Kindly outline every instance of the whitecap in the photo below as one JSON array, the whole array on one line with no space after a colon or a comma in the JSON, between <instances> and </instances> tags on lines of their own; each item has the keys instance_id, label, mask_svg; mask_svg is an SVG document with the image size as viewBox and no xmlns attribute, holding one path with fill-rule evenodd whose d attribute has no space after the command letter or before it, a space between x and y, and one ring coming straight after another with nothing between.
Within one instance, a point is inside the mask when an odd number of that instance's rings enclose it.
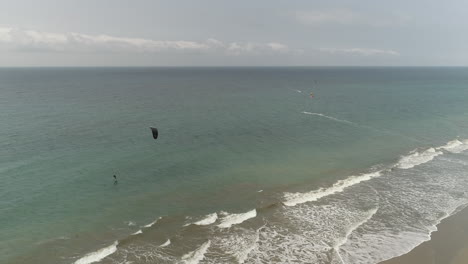
<instances>
[{"instance_id":1,"label":"whitecap","mask_svg":"<svg viewBox=\"0 0 468 264\"><path fill-rule=\"evenodd\" d=\"M209 240L203 244L198 248L197 249L182 256L182 263L187 264L197 264L202 260L203 260L205 256L204 256L208 249L210 245L211 241Z\"/></svg>"},{"instance_id":2,"label":"whitecap","mask_svg":"<svg viewBox=\"0 0 468 264\"><path fill-rule=\"evenodd\" d=\"M217 218L218 218L217 213L211 213L213 214L209 214L202 219L198 221L193 223L195 225L209 225L215 222L216 222Z\"/></svg>"},{"instance_id":3,"label":"whitecap","mask_svg":"<svg viewBox=\"0 0 468 264\"><path fill-rule=\"evenodd\" d=\"M108 246L109 247L102 248L94 252L86 254L86 255L74 262L74 264L88 264L92 263L97 262L110 255L117 251L118 240L117 242L116 240L112 245Z\"/></svg>"},{"instance_id":4,"label":"whitecap","mask_svg":"<svg viewBox=\"0 0 468 264\"><path fill-rule=\"evenodd\" d=\"M161 217L158 218L152 222L142 227L147 228L148 228L152 226L157 223L157 221L161 219Z\"/></svg>"},{"instance_id":5,"label":"whitecap","mask_svg":"<svg viewBox=\"0 0 468 264\"><path fill-rule=\"evenodd\" d=\"M464 140L462 141L458 140L454 140L447 143L447 144L436 149L443 149L450 152L455 153L460 153L466 150L468 150L468 140Z\"/></svg>"},{"instance_id":6,"label":"whitecap","mask_svg":"<svg viewBox=\"0 0 468 264\"><path fill-rule=\"evenodd\" d=\"M223 228L229 228L233 225L239 224L251 218L252 218L256 217L257 213L255 209L252 210L245 213L235 214L227 214L221 221L221 222L218 226L218 227Z\"/></svg>"},{"instance_id":7,"label":"whitecap","mask_svg":"<svg viewBox=\"0 0 468 264\"><path fill-rule=\"evenodd\" d=\"M134 233L131 235L136 235L144 233L141 231L143 230L139 230Z\"/></svg>"},{"instance_id":8,"label":"whitecap","mask_svg":"<svg viewBox=\"0 0 468 264\"><path fill-rule=\"evenodd\" d=\"M165 243L161 244L160 247L165 247L171 244L171 242L169 238Z\"/></svg>"},{"instance_id":9,"label":"whitecap","mask_svg":"<svg viewBox=\"0 0 468 264\"><path fill-rule=\"evenodd\" d=\"M322 188L308 192L304 193L284 193L285 200L283 203L287 206L294 206L302 203L316 201L321 198L337 193L342 192L346 188L381 175L381 171L371 172L373 173L362 174L358 176L352 176L346 179L338 181L332 186L328 188Z\"/></svg>"},{"instance_id":10,"label":"whitecap","mask_svg":"<svg viewBox=\"0 0 468 264\"><path fill-rule=\"evenodd\" d=\"M409 169L414 167L428 162L432 160L437 156L443 154L441 151L437 151L433 148L430 148L422 152L419 152L415 150L411 152L411 154L402 157L399 161L396 166L399 168L404 169Z\"/></svg>"}]
</instances>

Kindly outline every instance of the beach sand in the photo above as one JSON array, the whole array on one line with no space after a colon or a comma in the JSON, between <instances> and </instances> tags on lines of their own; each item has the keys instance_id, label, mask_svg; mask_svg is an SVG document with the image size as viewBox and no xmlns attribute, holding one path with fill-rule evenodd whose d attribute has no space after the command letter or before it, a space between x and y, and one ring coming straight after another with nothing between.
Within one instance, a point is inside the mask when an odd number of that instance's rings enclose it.
<instances>
[{"instance_id":1,"label":"beach sand","mask_svg":"<svg viewBox=\"0 0 468 264\"><path fill-rule=\"evenodd\" d=\"M423 243L408 253L403 255L380 263L381 264L468 264L468 208L465 208L453 216L446 218L437 226L438 230L432 233L431 240Z\"/></svg>"}]
</instances>

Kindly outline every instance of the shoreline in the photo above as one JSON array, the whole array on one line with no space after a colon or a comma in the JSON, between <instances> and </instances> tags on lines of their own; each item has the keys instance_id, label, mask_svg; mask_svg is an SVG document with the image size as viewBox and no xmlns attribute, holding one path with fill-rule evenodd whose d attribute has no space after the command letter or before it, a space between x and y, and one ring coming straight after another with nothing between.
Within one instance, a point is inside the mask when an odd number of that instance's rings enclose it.
<instances>
[{"instance_id":1,"label":"shoreline","mask_svg":"<svg viewBox=\"0 0 468 264\"><path fill-rule=\"evenodd\" d=\"M440 224L437 225L437 230L431 234L431 240L422 243L409 252L400 256L378 263L381 264L464 264L468 263L468 207L466 207L457 213L442 220Z\"/></svg>"}]
</instances>

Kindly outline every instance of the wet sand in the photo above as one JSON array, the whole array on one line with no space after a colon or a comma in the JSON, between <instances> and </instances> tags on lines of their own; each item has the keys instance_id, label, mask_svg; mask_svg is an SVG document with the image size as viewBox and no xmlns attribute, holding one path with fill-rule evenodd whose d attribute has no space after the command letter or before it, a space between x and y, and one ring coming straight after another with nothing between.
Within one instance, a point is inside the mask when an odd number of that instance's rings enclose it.
<instances>
[{"instance_id":1,"label":"wet sand","mask_svg":"<svg viewBox=\"0 0 468 264\"><path fill-rule=\"evenodd\" d=\"M432 233L431 240L423 243L408 253L404 255L379 263L382 264L468 264L468 208L464 208L463 210L452 216L445 219L437 226L438 230Z\"/></svg>"}]
</instances>

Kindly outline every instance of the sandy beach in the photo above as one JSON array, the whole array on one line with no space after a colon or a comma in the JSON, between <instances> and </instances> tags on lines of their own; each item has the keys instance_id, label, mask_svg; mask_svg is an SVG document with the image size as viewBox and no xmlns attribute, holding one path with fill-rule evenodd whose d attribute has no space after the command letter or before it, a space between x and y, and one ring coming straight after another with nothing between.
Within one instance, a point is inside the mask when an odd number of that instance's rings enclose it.
<instances>
[{"instance_id":1,"label":"sandy beach","mask_svg":"<svg viewBox=\"0 0 468 264\"><path fill-rule=\"evenodd\" d=\"M446 218L437 226L438 230L432 233L431 240L423 243L408 253L398 257L382 262L380 264L464 264L468 263L468 208L465 208L453 216Z\"/></svg>"}]
</instances>

